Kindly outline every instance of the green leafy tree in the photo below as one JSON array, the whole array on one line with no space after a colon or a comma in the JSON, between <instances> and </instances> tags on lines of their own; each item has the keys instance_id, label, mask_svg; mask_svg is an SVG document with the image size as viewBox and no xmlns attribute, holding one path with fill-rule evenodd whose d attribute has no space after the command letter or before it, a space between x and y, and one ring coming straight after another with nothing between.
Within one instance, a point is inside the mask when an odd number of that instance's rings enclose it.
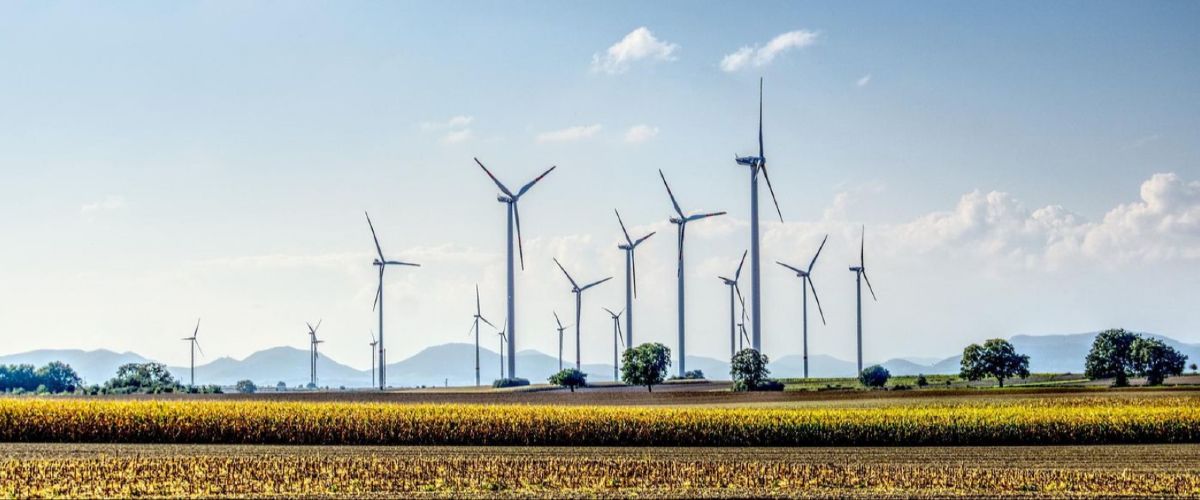
<instances>
[{"instance_id":1,"label":"green leafy tree","mask_svg":"<svg viewBox=\"0 0 1200 500\"><path fill-rule=\"evenodd\" d=\"M977 344L972 344L965 348L960 362L961 368L960 377L973 381L989 377L996 378L1000 387L1003 387L1005 379L1016 377L1025 378L1029 376L1028 366L1029 356L1018 354L1011 343L1002 339L989 339L981 346Z\"/></svg>"},{"instance_id":2,"label":"green leafy tree","mask_svg":"<svg viewBox=\"0 0 1200 500\"><path fill-rule=\"evenodd\" d=\"M1131 346L1138 336L1123 329L1112 329L1101 332L1097 335L1085 360L1085 375L1090 379L1114 378L1114 386L1123 387L1128 385L1128 378L1134 371L1133 361L1131 353Z\"/></svg>"},{"instance_id":3,"label":"green leafy tree","mask_svg":"<svg viewBox=\"0 0 1200 500\"><path fill-rule=\"evenodd\" d=\"M560 386L569 388L571 392L574 392L576 387L585 387L587 384L586 380L587 374L573 368L568 368L554 374L548 379L549 383Z\"/></svg>"},{"instance_id":4,"label":"green leafy tree","mask_svg":"<svg viewBox=\"0 0 1200 500\"><path fill-rule=\"evenodd\" d=\"M1193 374L1193 375L1197 374L1198 366L1196 363L1192 363L1189 367Z\"/></svg>"},{"instance_id":5,"label":"green leafy tree","mask_svg":"<svg viewBox=\"0 0 1200 500\"><path fill-rule=\"evenodd\" d=\"M257 390L257 386L250 380L239 380L235 385L235 390L240 393L247 394L254 394Z\"/></svg>"},{"instance_id":6,"label":"green leafy tree","mask_svg":"<svg viewBox=\"0 0 1200 500\"><path fill-rule=\"evenodd\" d=\"M736 353L731 361L731 376L734 382L734 391L752 391L756 389L766 381L770 372L766 365L770 362L768 356L752 348L747 348Z\"/></svg>"},{"instance_id":7,"label":"green leafy tree","mask_svg":"<svg viewBox=\"0 0 1200 500\"><path fill-rule=\"evenodd\" d=\"M925 387L929 385L927 378L922 374L918 374L915 383L918 387Z\"/></svg>"},{"instance_id":8,"label":"green leafy tree","mask_svg":"<svg viewBox=\"0 0 1200 500\"><path fill-rule=\"evenodd\" d=\"M76 372L68 365L58 361L54 361L38 369L35 376L40 384L45 386L47 392L57 393L66 392L74 392L76 388L82 385L82 380Z\"/></svg>"},{"instance_id":9,"label":"green leafy tree","mask_svg":"<svg viewBox=\"0 0 1200 500\"><path fill-rule=\"evenodd\" d=\"M652 392L653 385L662 383L671 364L670 357L671 353L670 349L659 343L646 343L625 351L622 356L622 380L627 384L647 387L648 392Z\"/></svg>"},{"instance_id":10,"label":"green leafy tree","mask_svg":"<svg viewBox=\"0 0 1200 500\"><path fill-rule=\"evenodd\" d=\"M120 366L115 377L105 383L105 387L109 392L120 393L146 393L179 392L183 389L182 385L170 374L166 366L160 363L149 362L147 363L131 363Z\"/></svg>"},{"instance_id":11,"label":"green leafy tree","mask_svg":"<svg viewBox=\"0 0 1200 500\"><path fill-rule=\"evenodd\" d=\"M1147 385L1154 386L1161 385L1167 376L1180 375L1183 371L1187 357L1158 339L1143 337L1139 337L1130 345L1130 356L1136 373L1147 378Z\"/></svg>"},{"instance_id":12,"label":"green leafy tree","mask_svg":"<svg viewBox=\"0 0 1200 500\"><path fill-rule=\"evenodd\" d=\"M890 372L885 368L879 365L872 365L862 370L858 377L861 384L867 387L882 387L886 385L891 376Z\"/></svg>"}]
</instances>

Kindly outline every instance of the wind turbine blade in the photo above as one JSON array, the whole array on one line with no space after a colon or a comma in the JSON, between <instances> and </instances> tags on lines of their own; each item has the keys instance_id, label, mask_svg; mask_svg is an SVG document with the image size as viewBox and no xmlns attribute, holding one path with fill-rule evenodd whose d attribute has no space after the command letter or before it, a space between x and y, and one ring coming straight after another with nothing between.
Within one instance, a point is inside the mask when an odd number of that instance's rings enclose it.
<instances>
[{"instance_id":1,"label":"wind turbine blade","mask_svg":"<svg viewBox=\"0 0 1200 500\"><path fill-rule=\"evenodd\" d=\"M619 321L616 321L617 333L617 337L621 346L623 347L625 346L623 338L624 336Z\"/></svg>"},{"instance_id":2,"label":"wind turbine blade","mask_svg":"<svg viewBox=\"0 0 1200 500\"><path fill-rule=\"evenodd\" d=\"M865 268L865 225L863 225L861 234L860 243L860 267Z\"/></svg>"},{"instance_id":3,"label":"wind turbine blade","mask_svg":"<svg viewBox=\"0 0 1200 500\"><path fill-rule=\"evenodd\" d=\"M617 217L623 233L628 244L632 247L634 243L629 234L618 211L615 208L614 211Z\"/></svg>"},{"instance_id":4,"label":"wind turbine blade","mask_svg":"<svg viewBox=\"0 0 1200 500\"><path fill-rule=\"evenodd\" d=\"M605 307L602 307L603 310L610 314L610 316L616 316L618 315L611 310Z\"/></svg>"},{"instance_id":5,"label":"wind turbine blade","mask_svg":"<svg viewBox=\"0 0 1200 500\"><path fill-rule=\"evenodd\" d=\"M686 220L689 222L716 216L725 215L727 212L722 211L720 212L715 212L698 214L687 217Z\"/></svg>"},{"instance_id":6,"label":"wind turbine blade","mask_svg":"<svg viewBox=\"0 0 1200 500\"><path fill-rule=\"evenodd\" d=\"M315 335L316 333L319 329L323 321L323 319L319 319L318 323L314 329L313 327L313 334Z\"/></svg>"},{"instance_id":7,"label":"wind turbine blade","mask_svg":"<svg viewBox=\"0 0 1200 500\"><path fill-rule=\"evenodd\" d=\"M865 269L861 271L864 279L872 296L873 300L877 301L876 296Z\"/></svg>"},{"instance_id":8,"label":"wind turbine blade","mask_svg":"<svg viewBox=\"0 0 1200 500\"><path fill-rule=\"evenodd\" d=\"M513 193L496 178L476 157L474 160L494 182L499 188L503 192L510 197L514 197Z\"/></svg>"},{"instance_id":9,"label":"wind turbine blade","mask_svg":"<svg viewBox=\"0 0 1200 500\"><path fill-rule=\"evenodd\" d=\"M192 341L194 344L197 350L200 354L202 356L204 356L204 353L199 343L194 338Z\"/></svg>"},{"instance_id":10,"label":"wind turbine blade","mask_svg":"<svg viewBox=\"0 0 1200 500\"><path fill-rule=\"evenodd\" d=\"M573 279L561 264L554 258L553 260L567 278L572 285L573 289L580 289L576 283Z\"/></svg>"},{"instance_id":11,"label":"wind turbine blade","mask_svg":"<svg viewBox=\"0 0 1200 500\"><path fill-rule=\"evenodd\" d=\"M412 263L400 261L385 261L384 263L388 265L398 265L416 267L421 267L421 265L416 263Z\"/></svg>"},{"instance_id":12,"label":"wind turbine blade","mask_svg":"<svg viewBox=\"0 0 1200 500\"><path fill-rule=\"evenodd\" d=\"M521 232L521 228L519 212L519 205L514 201L512 205L514 214L517 236L519 254L521 269L524 270L523 251L523 240Z\"/></svg>"},{"instance_id":13,"label":"wind turbine blade","mask_svg":"<svg viewBox=\"0 0 1200 500\"><path fill-rule=\"evenodd\" d=\"M552 311L556 320L556 322L559 326L559 328L563 328L561 321L556 312L557 311Z\"/></svg>"},{"instance_id":14,"label":"wind turbine blade","mask_svg":"<svg viewBox=\"0 0 1200 500\"><path fill-rule=\"evenodd\" d=\"M805 272L797 268L782 262L776 261L777 264L782 266L797 273L797 274L801 274Z\"/></svg>"},{"instance_id":15,"label":"wind turbine blade","mask_svg":"<svg viewBox=\"0 0 1200 500\"><path fill-rule=\"evenodd\" d=\"M816 253L810 262L808 269L808 273L811 273L814 265L822 250L825 245L828 238L828 233L822 241Z\"/></svg>"},{"instance_id":16,"label":"wind turbine blade","mask_svg":"<svg viewBox=\"0 0 1200 500\"><path fill-rule=\"evenodd\" d=\"M315 334L315 332L313 327L310 322L306 322L306 326L309 331L310 336L311 335Z\"/></svg>"},{"instance_id":17,"label":"wind turbine blade","mask_svg":"<svg viewBox=\"0 0 1200 500\"><path fill-rule=\"evenodd\" d=\"M823 325L828 323L826 322L816 289L811 280L811 277L806 277L805 281L812 291L815 300L820 314Z\"/></svg>"},{"instance_id":18,"label":"wind turbine blade","mask_svg":"<svg viewBox=\"0 0 1200 500\"><path fill-rule=\"evenodd\" d=\"M685 217L681 208L673 194L673 193L661 169L659 169L660 177L661 177L666 188L674 208L678 214L681 219L685 218Z\"/></svg>"},{"instance_id":19,"label":"wind turbine blade","mask_svg":"<svg viewBox=\"0 0 1200 500\"><path fill-rule=\"evenodd\" d=\"M497 328L497 327L485 318L481 316L479 316L479 319L493 328Z\"/></svg>"},{"instance_id":20,"label":"wind turbine blade","mask_svg":"<svg viewBox=\"0 0 1200 500\"><path fill-rule=\"evenodd\" d=\"M198 330L200 323L200 319L198 318L194 331L193 336L194 337L198 336Z\"/></svg>"},{"instance_id":21,"label":"wind turbine blade","mask_svg":"<svg viewBox=\"0 0 1200 500\"><path fill-rule=\"evenodd\" d=\"M636 254L633 249L630 249L630 259L631 263L633 296L636 298L637 296L637 284L636 261Z\"/></svg>"},{"instance_id":22,"label":"wind turbine blade","mask_svg":"<svg viewBox=\"0 0 1200 500\"><path fill-rule=\"evenodd\" d=\"M759 158L765 161L765 157L763 135L763 80L760 76L760 102L759 117L758 140L760 148L759 153Z\"/></svg>"},{"instance_id":23,"label":"wind turbine blade","mask_svg":"<svg viewBox=\"0 0 1200 500\"><path fill-rule=\"evenodd\" d=\"M677 238L678 253L677 268L677 275L681 276L683 271L682 267L683 257L683 252L686 228L686 220L679 224L679 230Z\"/></svg>"},{"instance_id":24,"label":"wind turbine blade","mask_svg":"<svg viewBox=\"0 0 1200 500\"><path fill-rule=\"evenodd\" d=\"M534 185L556 168L556 166L552 166L540 175L531 181L520 188L516 196L519 197L523 195Z\"/></svg>"},{"instance_id":25,"label":"wind turbine blade","mask_svg":"<svg viewBox=\"0 0 1200 500\"><path fill-rule=\"evenodd\" d=\"M639 245L643 242L656 234L656 231L648 234L633 242L632 246L635 247Z\"/></svg>"},{"instance_id":26,"label":"wind turbine blade","mask_svg":"<svg viewBox=\"0 0 1200 500\"><path fill-rule=\"evenodd\" d=\"M764 164L762 167L762 171L765 179L768 186L771 197L777 212L779 218L781 223L783 222L783 218L775 193L774 193L772 184L770 180L768 170Z\"/></svg>"},{"instance_id":27,"label":"wind turbine blade","mask_svg":"<svg viewBox=\"0 0 1200 500\"><path fill-rule=\"evenodd\" d=\"M738 281L740 278L740 273L743 268L744 263L749 250L744 250L744 252L736 272L735 273L735 277L733 281Z\"/></svg>"},{"instance_id":28,"label":"wind turbine blade","mask_svg":"<svg viewBox=\"0 0 1200 500\"><path fill-rule=\"evenodd\" d=\"M370 218L368 213L364 211L369 225L378 254L381 264L385 259L380 244L378 240L376 232L373 227L373 224Z\"/></svg>"},{"instance_id":29,"label":"wind turbine blade","mask_svg":"<svg viewBox=\"0 0 1200 500\"><path fill-rule=\"evenodd\" d=\"M611 276L586 285L579 290L581 291L586 290L592 287L596 286L605 282L612 279L612 277Z\"/></svg>"},{"instance_id":30,"label":"wind turbine blade","mask_svg":"<svg viewBox=\"0 0 1200 500\"><path fill-rule=\"evenodd\" d=\"M377 306L379 306L382 290L382 282L383 266L380 266L380 278L377 290L377 293L373 302L372 311L375 311Z\"/></svg>"},{"instance_id":31,"label":"wind turbine blade","mask_svg":"<svg viewBox=\"0 0 1200 500\"><path fill-rule=\"evenodd\" d=\"M481 315L481 305L479 289L477 283L475 287L476 289L477 306L477 310L476 314L477 316Z\"/></svg>"}]
</instances>

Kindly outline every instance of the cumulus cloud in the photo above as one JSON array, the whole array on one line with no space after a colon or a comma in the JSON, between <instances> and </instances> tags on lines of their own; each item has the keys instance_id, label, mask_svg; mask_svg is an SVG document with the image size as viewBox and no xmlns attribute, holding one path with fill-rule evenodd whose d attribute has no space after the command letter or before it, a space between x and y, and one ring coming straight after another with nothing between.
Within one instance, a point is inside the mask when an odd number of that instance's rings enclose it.
<instances>
[{"instance_id":1,"label":"cumulus cloud","mask_svg":"<svg viewBox=\"0 0 1200 500\"><path fill-rule=\"evenodd\" d=\"M856 87L862 87L868 85L871 79L871 75L869 74L859 78L856 82Z\"/></svg>"},{"instance_id":2,"label":"cumulus cloud","mask_svg":"<svg viewBox=\"0 0 1200 500\"><path fill-rule=\"evenodd\" d=\"M571 142L590 138L597 134L602 128L600 124L586 125L574 126L559 130L543 132L539 134L535 137L535 141L539 143L566 142Z\"/></svg>"},{"instance_id":3,"label":"cumulus cloud","mask_svg":"<svg viewBox=\"0 0 1200 500\"><path fill-rule=\"evenodd\" d=\"M673 55L678 49L678 45L657 39L649 29L643 26L632 31L619 41L610 47L602 54L598 53L593 55L592 64L592 71L610 74L618 74L627 71L632 64L639 61L672 61L677 58Z\"/></svg>"},{"instance_id":4,"label":"cumulus cloud","mask_svg":"<svg viewBox=\"0 0 1200 500\"><path fill-rule=\"evenodd\" d=\"M778 35L762 46L751 47L745 46L732 53L728 54L722 59L720 66L723 71L734 72L750 67L760 67L769 64L779 55L790 50L804 48L814 44L818 38L818 33L805 30L797 30Z\"/></svg>"},{"instance_id":5,"label":"cumulus cloud","mask_svg":"<svg viewBox=\"0 0 1200 500\"><path fill-rule=\"evenodd\" d=\"M81 215L93 215L99 212L104 212L122 209L127 206L126 200L122 196L112 195L108 195L104 200L97 202L85 204L80 208Z\"/></svg>"},{"instance_id":6,"label":"cumulus cloud","mask_svg":"<svg viewBox=\"0 0 1200 500\"><path fill-rule=\"evenodd\" d=\"M660 128L644 124L640 124L630 127L626 133L624 138L627 143L642 143L654 138L659 133L659 129Z\"/></svg>"}]
</instances>

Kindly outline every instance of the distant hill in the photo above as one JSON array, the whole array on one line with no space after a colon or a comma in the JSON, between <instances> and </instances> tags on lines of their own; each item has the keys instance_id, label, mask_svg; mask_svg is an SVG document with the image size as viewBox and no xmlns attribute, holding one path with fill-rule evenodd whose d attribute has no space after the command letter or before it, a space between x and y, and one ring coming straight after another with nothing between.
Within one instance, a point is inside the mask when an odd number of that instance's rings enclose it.
<instances>
[{"instance_id":1,"label":"distant hill","mask_svg":"<svg viewBox=\"0 0 1200 500\"><path fill-rule=\"evenodd\" d=\"M281 380L291 388L308 383L308 350L290 347L276 347L257 352L241 360L225 357L196 366L196 383L232 385L239 380L248 379L260 385L273 386ZM431 386L466 386L475 384L473 344L453 343L429 347L410 357L387 365L388 385L396 387ZM1036 372L1082 372L1084 359L1097 332L1063 335L1017 335L1010 339L1017 351L1030 356L1030 370ZM117 353L106 350L38 350L25 353L0 356L0 364L26 363L40 366L56 360L68 363L89 383L102 383L112 377L120 364L149 361L135 352ZM324 387L365 387L371 384L371 371L352 368L326 356L318 358L318 384ZM954 374L958 372L960 355L935 361L931 358L891 359L880 363L895 375L936 374ZM535 383L543 382L559 368L557 358L537 351L527 350L517 353L518 375ZM856 368L854 362L814 353L810 358L810 377L838 377L853 376ZM699 356L689 356L686 363L689 370L702 370L709 379L728 379L728 361ZM804 373L802 356L786 355L772 360L769 367L774 377L801 377ZM481 383L488 386L500 373L500 356L495 352L481 347L480 352ZM586 364L582 367L590 382L612 381L613 376L612 364ZM1200 344L1188 344L1158 335L1152 335L1188 356L1189 362L1200 362ZM185 384L188 380L188 367L170 367L171 372ZM566 359L563 366L573 366L573 360ZM676 374L678 367L673 366L669 373Z\"/></svg>"}]
</instances>

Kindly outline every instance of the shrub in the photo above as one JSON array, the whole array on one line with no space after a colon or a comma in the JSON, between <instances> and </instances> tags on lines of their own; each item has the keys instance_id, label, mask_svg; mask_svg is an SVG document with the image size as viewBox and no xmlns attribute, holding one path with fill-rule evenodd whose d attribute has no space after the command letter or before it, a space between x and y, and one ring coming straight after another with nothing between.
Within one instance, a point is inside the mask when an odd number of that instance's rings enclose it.
<instances>
[{"instance_id":1,"label":"shrub","mask_svg":"<svg viewBox=\"0 0 1200 500\"><path fill-rule=\"evenodd\" d=\"M493 388L501 388L514 387L527 386L531 383L526 379L513 377L515 378L503 378L495 380L492 385Z\"/></svg>"},{"instance_id":2,"label":"shrub","mask_svg":"<svg viewBox=\"0 0 1200 500\"><path fill-rule=\"evenodd\" d=\"M755 390L761 383L767 379L770 372L767 366L770 358L754 349L748 348L737 352L731 360L731 376L734 381L734 391L746 391Z\"/></svg>"},{"instance_id":3,"label":"shrub","mask_svg":"<svg viewBox=\"0 0 1200 500\"><path fill-rule=\"evenodd\" d=\"M860 373L858 378L860 383L867 387L881 387L885 386L891 376L889 371L883 367L878 365L874 365L866 368Z\"/></svg>"},{"instance_id":4,"label":"shrub","mask_svg":"<svg viewBox=\"0 0 1200 500\"><path fill-rule=\"evenodd\" d=\"M568 368L554 374L548 379L549 383L560 386L569 388L572 393L574 392L576 387L583 387L587 385L586 380L587 374L573 368Z\"/></svg>"},{"instance_id":5,"label":"shrub","mask_svg":"<svg viewBox=\"0 0 1200 500\"><path fill-rule=\"evenodd\" d=\"M918 387L925 387L929 385L929 383L926 378L923 374L919 374L915 382Z\"/></svg>"},{"instance_id":6,"label":"shrub","mask_svg":"<svg viewBox=\"0 0 1200 500\"><path fill-rule=\"evenodd\" d=\"M250 380L240 380L235 384L235 389L238 393L249 394L254 394L257 390L257 386Z\"/></svg>"},{"instance_id":7,"label":"shrub","mask_svg":"<svg viewBox=\"0 0 1200 500\"><path fill-rule=\"evenodd\" d=\"M672 377L672 379L681 380L701 380L705 379L705 376L701 370L688 370L680 377Z\"/></svg>"},{"instance_id":8,"label":"shrub","mask_svg":"<svg viewBox=\"0 0 1200 500\"><path fill-rule=\"evenodd\" d=\"M652 386L664 382L666 372L670 365L670 349L660 343L645 343L631 349L627 349L622 356L622 380L627 384L647 387L648 392L652 392Z\"/></svg>"},{"instance_id":9,"label":"shrub","mask_svg":"<svg viewBox=\"0 0 1200 500\"><path fill-rule=\"evenodd\" d=\"M785 388L785 384L779 380L773 379L765 379L757 384L753 390L766 392L777 391L783 391Z\"/></svg>"}]
</instances>

